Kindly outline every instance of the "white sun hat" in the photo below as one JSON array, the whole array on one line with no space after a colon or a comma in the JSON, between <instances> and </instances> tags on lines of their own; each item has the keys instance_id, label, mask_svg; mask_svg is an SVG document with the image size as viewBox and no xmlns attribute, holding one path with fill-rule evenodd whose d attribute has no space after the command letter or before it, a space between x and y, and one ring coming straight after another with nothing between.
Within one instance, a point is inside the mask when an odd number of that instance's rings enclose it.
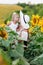
<instances>
[{"instance_id":1,"label":"white sun hat","mask_svg":"<svg viewBox=\"0 0 43 65\"><path fill-rule=\"evenodd\" d=\"M29 24L28 23L30 19L28 15L24 15L21 10L20 12L20 22L24 29L28 29L29 28Z\"/></svg>"},{"instance_id":2,"label":"white sun hat","mask_svg":"<svg viewBox=\"0 0 43 65\"><path fill-rule=\"evenodd\" d=\"M28 15L24 15L24 17L27 24L30 20L30 17Z\"/></svg>"}]
</instances>

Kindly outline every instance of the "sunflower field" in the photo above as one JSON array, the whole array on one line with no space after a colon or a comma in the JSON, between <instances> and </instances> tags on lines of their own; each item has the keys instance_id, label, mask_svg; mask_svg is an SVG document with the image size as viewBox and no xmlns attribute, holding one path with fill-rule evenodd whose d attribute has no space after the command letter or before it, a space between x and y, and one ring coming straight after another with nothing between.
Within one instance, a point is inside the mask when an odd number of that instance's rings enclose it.
<instances>
[{"instance_id":1,"label":"sunflower field","mask_svg":"<svg viewBox=\"0 0 43 65\"><path fill-rule=\"evenodd\" d=\"M27 13L30 17L29 27L28 31L29 37L27 43L26 41L27 46L28 47L24 48L24 44L26 44L24 42L20 42L21 39L16 32L12 31L6 24L10 24L9 23L11 19L11 16L7 18L5 15L5 18L6 17L4 21L4 23L0 23L0 65L43 65L43 16L41 11L40 8L42 9L41 6L43 6L43 5L33 5L35 6L27 5L25 3L25 7L22 3L21 5L19 4L17 5L19 5L23 7L23 10L21 10L25 13L23 14ZM16 12L20 13L19 12L19 11L16 10ZM38 12L37 14L38 10L40 10L39 14ZM0 15L1 17L2 15L0 13ZM10 9L9 13L11 11ZM32 6L32 11L31 9ZM2 22L1 19L0 21ZM4 18L4 14L3 16Z\"/></svg>"},{"instance_id":2,"label":"sunflower field","mask_svg":"<svg viewBox=\"0 0 43 65\"><path fill-rule=\"evenodd\" d=\"M25 50L24 55L26 59L27 59L30 64L31 65L43 65L43 17L41 17L38 15L32 15L32 17L29 24L30 24L29 33L29 37L28 48Z\"/></svg>"}]
</instances>

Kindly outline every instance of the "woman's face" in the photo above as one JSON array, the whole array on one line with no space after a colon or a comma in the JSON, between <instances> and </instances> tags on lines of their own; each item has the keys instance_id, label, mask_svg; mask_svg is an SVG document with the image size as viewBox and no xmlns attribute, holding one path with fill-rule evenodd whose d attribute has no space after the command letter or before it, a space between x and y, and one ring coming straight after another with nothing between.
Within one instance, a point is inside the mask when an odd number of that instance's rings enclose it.
<instances>
[{"instance_id":1,"label":"woman's face","mask_svg":"<svg viewBox=\"0 0 43 65\"><path fill-rule=\"evenodd\" d=\"M14 16L14 21L19 22L19 16L20 15L16 14Z\"/></svg>"}]
</instances>

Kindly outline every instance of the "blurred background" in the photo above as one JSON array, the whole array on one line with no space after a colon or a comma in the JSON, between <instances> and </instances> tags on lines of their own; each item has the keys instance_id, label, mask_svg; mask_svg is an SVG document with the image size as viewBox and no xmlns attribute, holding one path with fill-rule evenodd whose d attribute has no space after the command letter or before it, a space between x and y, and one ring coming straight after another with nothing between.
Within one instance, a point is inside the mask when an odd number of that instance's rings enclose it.
<instances>
[{"instance_id":1,"label":"blurred background","mask_svg":"<svg viewBox=\"0 0 43 65\"><path fill-rule=\"evenodd\" d=\"M43 14L43 0L0 0L0 23L7 22L5 21L10 21L11 19L12 13L16 11L18 14L20 10L22 10L24 14L28 14L30 17L34 14L37 14L41 16L42 18Z\"/></svg>"}]
</instances>

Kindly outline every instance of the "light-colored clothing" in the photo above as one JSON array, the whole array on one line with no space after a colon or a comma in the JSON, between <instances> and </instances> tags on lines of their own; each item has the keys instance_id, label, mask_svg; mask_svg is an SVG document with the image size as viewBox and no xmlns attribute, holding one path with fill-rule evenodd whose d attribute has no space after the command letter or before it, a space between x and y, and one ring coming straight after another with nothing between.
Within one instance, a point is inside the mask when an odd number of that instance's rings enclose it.
<instances>
[{"instance_id":1,"label":"light-colored clothing","mask_svg":"<svg viewBox=\"0 0 43 65\"><path fill-rule=\"evenodd\" d=\"M21 36L21 38L25 41L29 40L28 39L28 33L24 31L22 31Z\"/></svg>"},{"instance_id":2,"label":"light-colored clothing","mask_svg":"<svg viewBox=\"0 0 43 65\"><path fill-rule=\"evenodd\" d=\"M8 26L19 35L23 41L27 41L28 39L28 32L24 31L22 28L18 31L16 30L18 26L18 22L17 24L14 24L12 21L11 24Z\"/></svg>"},{"instance_id":3,"label":"light-colored clothing","mask_svg":"<svg viewBox=\"0 0 43 65\"><path fill-rule=\"evenodd\" d=\"M28 15L24 15L21 10L20 13L20 23L23 27L24 29L28 29L29 28L29 24L28 24L30 19Z\"/></svg>"},{"instance_id":4,"label":"light-colored clothing","mask_svg":"<svg viewBox=\"0 0 43 65\"><path fill-rule=\"evenodd\" d=\"M11 20L11 24L9 26L12 30L16 32L16 28L18 27L18 23L14 24Z\"/></svg>"},{"instance_id":5,"label":"light-colored clothing","mask_svg":"<svg viewBox=\"0 0 43 65\"><path fill-rule=\"evenodd\" d=\"M19 36L20 36L23 41L27 41L28 39L28 32L25 31L21 29L21 30L17 32Z\"/></svg>"}]
</instances>

